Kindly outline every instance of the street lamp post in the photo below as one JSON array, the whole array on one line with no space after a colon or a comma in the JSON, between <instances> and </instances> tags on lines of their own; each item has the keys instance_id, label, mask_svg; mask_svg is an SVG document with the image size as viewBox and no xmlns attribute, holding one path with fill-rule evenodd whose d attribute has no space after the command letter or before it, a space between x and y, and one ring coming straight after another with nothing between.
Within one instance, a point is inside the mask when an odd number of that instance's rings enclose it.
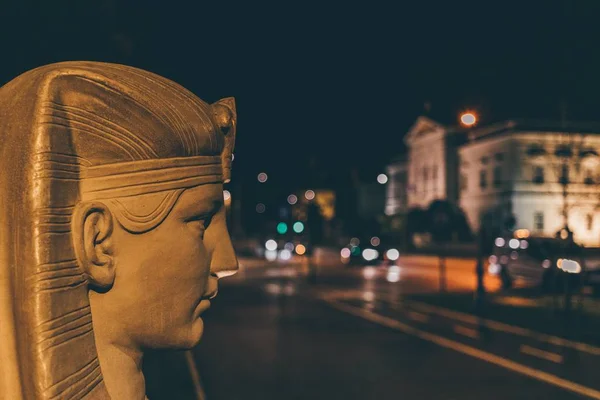
<instances>
[{"instance_id":1,"label":"street lamp post","mask_svg":"<svg viewBox=\"0 0 600 400\"><path fill-rule=\"evenodd\" d=\"M489 239L485 233L484 226L480 226L478 236L477 234L476 253L476 265L475 269L477 280L477 284L476 291L474 295L475 307L476 312L480 313L482 308L485 295L484 274L484 262L486 242ZM478 120L476 113L472 111L467 111L460 114L459 119L462 126L468 129L473 127L477 124Z\"/></svg>"}]
</instances>

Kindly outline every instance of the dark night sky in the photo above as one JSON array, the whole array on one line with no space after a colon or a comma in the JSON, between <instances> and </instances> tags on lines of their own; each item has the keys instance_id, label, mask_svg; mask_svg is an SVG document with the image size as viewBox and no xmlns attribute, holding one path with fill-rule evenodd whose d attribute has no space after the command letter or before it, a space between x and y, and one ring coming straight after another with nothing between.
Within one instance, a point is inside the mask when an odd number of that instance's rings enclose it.
<instances>
[{"instance_id":1,"label":"dark night sky","mask_svg":"<svg viewBox=\"0 0 600 400\"><path fill-rule=\"evenodd\" d=\"M268 5L209 2L149 1L28 1L0 2L0 85L32 67L56 61L82 59L124 63L146 69L175 80L210 102L226 96L236 96L239 116L239 134L233 178L252 181L260 170L267 171L275 184L286 190L333 180L345 185L351 167L358 167L364 179L374 179L387 160L403 150L402 137L428 100L432 105L431 116L445 123L455 123L457 112L468 107L480 111L483 124L509 117L539 117L559 119L559 103L566 100L569 119L600 120L597 110L600 99L600 27L597 21L600 5L597 0L464 2L423 1L407 6L387 6L371 1L349 6L346 1L331 5L303 2L281 2Z\"/></svg>"}]
</instances>

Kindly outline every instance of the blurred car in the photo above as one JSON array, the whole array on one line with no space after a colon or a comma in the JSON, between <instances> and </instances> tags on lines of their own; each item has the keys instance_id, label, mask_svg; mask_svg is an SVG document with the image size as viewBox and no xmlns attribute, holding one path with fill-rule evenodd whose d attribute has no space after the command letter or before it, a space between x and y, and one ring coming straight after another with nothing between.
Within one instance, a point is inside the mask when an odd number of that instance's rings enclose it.
<instances>
[{"instance_id":1,"label":"blurred car","mask_svg":"<svg viewBox=\"0 0 600 400\"><path fill-rule=\"evenodd\" d=\"M557 238L537 237L532 237L521 229L512 236L495 237L493 253L489 256L489 272L500 277L504 289L510 288L518 281L528 286L540 287L544 291L558 290L562 288L564 279L568 276L573 281L583 284L587 275L584 274L585 263L583 248L574 242Z\"/></svg>"},{"instance_id":2,"label":"blurred car","mask_svg":"<svg viewBox=\"0 0 600 400\"><path fill-rule=\"evenodd\" d=\"M350 266L357 265L378 265L385 261L390 261L395 262L399 256L398 250L392 247L384 245L378 236L371 236L364 239L352 238L347 245L340 250L340 256L342 263Z\"/></svg>"},{"instance_id":3,"label":"blurred car","mask_svg":"<svg viewBox=\"0 0 600 400\"><path fill-rule=\"evenodd\" d=\"M268 261L272 262L277 260L282 261L287 261L292 259L296 256L305 257L310 257L313 253L313 246L309 238L305 236L301 237L288 235L289 236L281 236L278 238L268 238L264 239L264 244L261 250L260 257L264 257Z\"/></svg>"}]
</instances>

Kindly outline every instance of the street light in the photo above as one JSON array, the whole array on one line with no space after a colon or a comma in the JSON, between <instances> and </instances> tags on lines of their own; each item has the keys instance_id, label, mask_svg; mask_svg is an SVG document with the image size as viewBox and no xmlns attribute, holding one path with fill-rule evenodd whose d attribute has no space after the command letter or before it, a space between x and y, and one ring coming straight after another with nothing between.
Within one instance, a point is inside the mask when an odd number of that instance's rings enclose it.
<instances>
[{"instance_id":1,"label":"street light","mask_svg":"<svg viewBox=\"0 0 600 400\"><path fill-rule=\"evenodd\" d=\"M475 113L473 112L463 112L460 116L460 121L462 125L466 127L470 127L474 126L477 122L477 117Z\"/></svg>"}]
</instances>

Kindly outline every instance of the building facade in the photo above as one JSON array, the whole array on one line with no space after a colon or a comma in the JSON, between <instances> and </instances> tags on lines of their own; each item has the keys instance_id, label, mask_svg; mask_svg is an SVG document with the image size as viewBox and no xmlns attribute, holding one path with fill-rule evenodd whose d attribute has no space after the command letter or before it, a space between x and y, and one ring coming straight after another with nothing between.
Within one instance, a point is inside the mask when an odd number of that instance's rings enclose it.
<instances>
[{"instance_id":1,"label":"building facade","mask_svg":"<svg viewBox=\"0 0 600 400\"><path fill-rule=\"evenodd\" d=\"M406 158L402 157L393 161L393 162L386 167L386 173L388 177L388 181L386 187L385 210L385 214L389 216L406 213L408 210L408 163Z\"/></svg>"},{"instance_id":2,"label":"building facade","mask_svg":"<svg viewBox=\"0 0 600 400\"><path fill-rule=\"evenodd\" d=\"M405 138L405 142L409 150L407 163L408 173L407 199L409 208L427 208L433 200L447 200L457 204L459 192L458 187L458 148L465 138L464 130L446 127L426 117L419 117L416 122L411 128Z\"/></svg>"},{"instance_id":3,"label":"building facade","mask_svg":"<svg viewBox=\"0 0 600 400\"><path fill-rule=\"evenodd\" d=\"M512 220L515 228L525 228L538 235L553 236L562 229L569 228L576 241L588 246L600 246L600 125L585 124L556 124L538 121L509 121L474 129L468 132L445 127L425 117L420 117L407 135L408 158L404 167L407 172L406 192L406 208L427 208L433 200L447 200L459 206L464 212L473 231L488 227L481 222L501 227ZM385 211L390 216L401 209L403 192L397 187L402 181L391 179ZM388 169L391 177L391 171L403 169L392 163Z\"/></svg>"},{"instance_id":4,"label":"building facade","mask_svg":"<svg viewBox=\"0 0 600 400\"><path fill-rule=\"evenodd\" d=\"M569 126L531 121L509 121L472 132L469 142L460 148L460 178L461 183L460 206L466 214L471 227L478 231L484 218L501 223L512 216L516 227L526 229L535 234L543 236L554 236L563 229L571 231L576 242L589 246L600 246L600 126L573 124Z\"/></svg>"}]
</instances>

